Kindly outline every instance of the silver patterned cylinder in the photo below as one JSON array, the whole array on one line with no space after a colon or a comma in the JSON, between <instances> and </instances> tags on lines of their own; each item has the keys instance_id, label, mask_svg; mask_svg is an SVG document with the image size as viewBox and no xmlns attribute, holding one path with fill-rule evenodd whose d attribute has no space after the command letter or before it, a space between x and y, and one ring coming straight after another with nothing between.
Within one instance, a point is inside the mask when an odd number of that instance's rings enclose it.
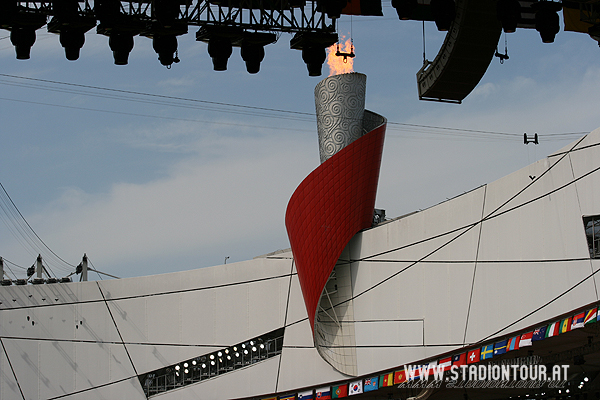
<instances>
[{"instance_id":1,"label":"silver patterned cylinder","mask_svg":"<svg viewBox=\"0 0 600 400\"><path fill-rule=\"evenodd\" d=\"M366 75L358 73L348 73L329 77L321 81L315 88L315 100L320 159L322 163L346 146L363 135L363 119L365 108L366 82Z\"/></svg>"}]
</instances>

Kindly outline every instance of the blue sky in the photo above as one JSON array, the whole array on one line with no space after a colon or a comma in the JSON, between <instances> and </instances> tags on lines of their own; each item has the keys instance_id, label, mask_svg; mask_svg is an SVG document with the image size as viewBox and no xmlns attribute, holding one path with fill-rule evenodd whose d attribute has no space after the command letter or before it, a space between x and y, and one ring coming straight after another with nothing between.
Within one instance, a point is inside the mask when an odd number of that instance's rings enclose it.
<instances>
[{"instance_id":1,"label":"blue sky","mask_svg":"<svg viewBox=\"0 0 600 400\"><path fill-rule=\"evenodd\" d=\"M89 32L78 62L66 61L57 36L40 29L29 61L17 60L7 32L0 30L0 181L34 230L57 255L75 265L86 252L98 270L124 277L185 270L241 260L289 247L284 224L285 207L295 188L319 163L315 119L302 115L185 101L166 102L156 98L15 78L22 77L215 102L309 113L314 113L313 88L322 78L309 77L299 51L288 49L291 36L283 33L276 44L267 46L260 74L249 75L236 48L225 72L214 72L205 44L195 41L194 28L179 40L180 63L168 70L159 64L149 39L137 37L127 66L114 66L106 37ZM367 108L386 116L391 123L388 127L376 206L392 217L422 209L499 178L565 146L579 135L559 137L550 134L588 132L600 126L596 95L600 88L600 48L588 35L560 31L554 44L542 44L536 30L521 30L507 36L510 59L501 66L496 58L476 90L460 105L418 101L415 76L422 63L422 23L399 20L389 2L384 2L384 17L342 17L338 32L352 36L356 48L355 71L367 74ZM38 251L22 244L0 219L0 256L26 268L34 262ZM426 26L426 58L433 60L444 37L430 22ZM474 134L462 130L540 134L540 146L524 146L521 137ZM58 263L50 265L59 277L69 271ZM454 130L430 129L399 124L458 128Z\"/></svg>"}]
</instances>

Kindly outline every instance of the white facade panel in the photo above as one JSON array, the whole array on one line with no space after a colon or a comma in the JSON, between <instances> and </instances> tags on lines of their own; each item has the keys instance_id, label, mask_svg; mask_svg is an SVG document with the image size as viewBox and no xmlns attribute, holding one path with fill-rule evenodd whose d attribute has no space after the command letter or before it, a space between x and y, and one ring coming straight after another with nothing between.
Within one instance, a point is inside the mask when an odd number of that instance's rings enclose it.
<instances>
[{"instance_id":1,"label":"white facade panel","mask_svg":"<svg viewBox=\"0 0 600 400\"><path fill-rule=\"evenodd\" d=\"M84 390L74 393L71 395L59 398L62 400L110 400L116 399L139 400L145 400L146 398L142 390L137 377L129 378L108 385L96 388L92 390Z\"/></svg>"},{"instance_id":2,"label":"white facade panel","mask_svg":"<svg viewBox=\"0 0 600 400\"><path fill-rule=\"evenodd\" d=\"M78 304L76 308L76 329L73 330L75 339L81 340L113 342L120 342L121 340L114 323L108 310L107 304L102 301L97 302ZM54 310L45 308L44 312L49 314Z\"/></svg>"},{"instance_id":3,"label":"white facade panel","mask_svg":"<svg viewBox=\"0 0 600 400\"><path fill-rule=\"evenodd\" d=\"M274 357L251 366L195 384L190 385L155 397L162 400L189 399L216 400L221 399L232 399L253 396L258 396L275 392L276 382L279 365L279 357Z\"/></svg>"},{"instance_id":4,"label":"white facade panel","mask_svg":"<svg viewBox=\"0 0 600 400\"><path fill-rule=\"evenodd\" d=\"M479 254L479 260L491 261L498 260L560 260L589 257L586 240L584 235L577 193L573 184L561 190L527 203L510 203L513 207L518 204L522 205L496 217L486 220L483 224ZM494 209L486 203L486 215ZM489 188L491 193L502 188ZM543 193L549 193L550 188L546 188ZM539 190L535 197L538 198Z\"/></svg>"},{"instance_id":5,"label":"white facade panel","mask_svg":"<svg viewBox=\"0 0 600 400\"><path fill-rule=\"evenodd\" d=\"M467 330L466 342L472 343L496 333L503 334L518 330L577 308L597 300L594 282L590 279L560 298L554 299L590 275L589 261L585 260L567 263L480 263L477 267ZM531 313L552 300L551 304L521 321L520 318Z\"/></svg>"},{"instance_id":6,"label":"white facade panel","mask_svg":"<svg viewBox=\"0 0 600 400\"><path fill-rule=\"evenodd\" d=\"M313 347L314 343L311 326L308 318L306 318L298 323L292 325L285 328L284 347Z\"/></svg>"},{"instance_id":7,"label":"white facade panel","mask_svg":"<svg viewBox=\"0 0 600 400\"><path fill-rule=\"evenodd\" d=\"M290 271L290 261L285 259L275 259L258 258L251 260L192 270L159 275L111 280L99 282L107 299L117 299L123 297L131 297L167 293L175 291L179 292L201 288L213 288L225 285L242 284L246 282L287 275Z\"/></svg>"},{"instance_id":8,"label":"white facade panel","mask_svg":"<svg viewBox=\"0 0 600 400\"><path fill-rule=\"evenodd\" d=\"M424 342L424 320L405 320L391 321L375 320L373 321L356 321L355 328L356 341L362 347L383 347L387 346L391 347L396 346L423 346Z\"/></svg>"},{"instance_id":9,"label":"white facade panel","mask_svg":"<svg viewBox=\"0 0 600 400\"><path fill-rule=\"evenodd\" d=\"M292 391L310 387L314 385L323 385L332 382L345 379L347 376L335 370L333 367L323 360L315 348L288 348L284 347L281 356L281 361L277 391L280 392Z\"/></svg>"},{"instance_id":10,"label":"white facade panel","mask_svg":"<svg viewBox=\"0 0 600 400\"><path fill-rule=\"evenodd\" d=\"M286 325L305 319L308 320L308 316L306 308L301 290L299 281L297 275L293 275L289 291L289 300L287 304L287 314Z\"/></svg>"},{"instance_id":11,"label":"white facade panel","mask_svg":"<svg viewBox=\"0 0 600 400\"><path fill-rule=\"evenodd\" d=\"M600 157L600 146L596 145L582 149L574 152L570 155L574 176L577 180L576 185L582 214L587 216L600 214L600 182L598 182L598 176L600 172L596 170L599 168L597 161Z\"/></svg>"},{"instance_id":12,"label":"white facade panel","mask_svg":"<svg viewBox=\"0 0 600 400\"><path fill-rule=\"evenodd\" d=\"M481 220L485 188L482 187L428 209L381 225L356 236L350 243L352 245L351 258L357 260L366 258L373 259L419 260L434 251L428 258L432 260L473 260L475 248L464 243L460 254L443 248L446 243L455 238L467 228ZM476 247L476 235L462 241L469 241Z\"/></svg>"},{"instance_id":13,"label":"white facade panel","mask_svg":"<svg viewBox=\"0 0 600 400\"><path fill-rule=\"evenodd\" d=\"M9 400L17 399L22 400L21 390L19 387L12 370L10 366L4 351L0 351L0 398L4 399Z\"/></svg>"}]
</instances>

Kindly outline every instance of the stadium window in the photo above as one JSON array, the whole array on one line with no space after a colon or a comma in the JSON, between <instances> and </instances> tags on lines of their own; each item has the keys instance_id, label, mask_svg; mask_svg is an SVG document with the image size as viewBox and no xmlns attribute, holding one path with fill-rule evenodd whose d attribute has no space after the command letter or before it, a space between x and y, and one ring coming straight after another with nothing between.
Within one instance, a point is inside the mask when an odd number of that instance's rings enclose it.
<instances>
[{"instance_id":1,"label":"stadium window","mask_svg":"<svg viewBox=\"0 0 600 400\"><path fill-rule=\"evenodd\" d=\"M590 258L600 258L600 215L596 215L594 216L584 216L583 219L584 227L588 245L589 250Z\"/></svg>"}]
</instances>

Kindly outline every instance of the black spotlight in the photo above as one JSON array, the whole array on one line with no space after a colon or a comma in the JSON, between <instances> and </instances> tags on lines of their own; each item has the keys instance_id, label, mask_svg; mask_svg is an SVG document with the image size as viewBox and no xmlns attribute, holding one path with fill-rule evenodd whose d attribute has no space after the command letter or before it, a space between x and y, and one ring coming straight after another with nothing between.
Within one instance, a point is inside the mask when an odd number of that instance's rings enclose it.
<instances>
[{"instance_id":1,"label":"black spotlight","mask_svg":"<svg viewBox=\"0 0 600 400\"><path fill-rule=\"evenodd\" d=\"M260 68L260 63L263 61L265 54L264 46L260 44L249 43L244 41L241 46L241 57L245 62L248 73L255 74L259 72Z\"/></svg>"},{"instance_id":2,"label":"black spotlight","mask_svg":"<svg viewBox=\"0 0 600 400\"><path fill-rule=\"evenodd\" d=\"M223 71L227 70L227 64L228 60L232 53L232 44L230 38L214 36L209 39L208 44L208 52L213 62L213 67L215 71Z\"/></svg>"},{"instance_id":3,"label":"black spotlight","mask_svg":"<svg viewBox=\"0 0 600 400\"><path fill-rule=\"evenodd\" d=\"M15 47L16 53L16 58L20 60L25 60L30 58L30 52L31 48L35 42L36 38L35 29L26 27L16 27L11 30L10 39L12 43Z\"/></svg>"},{"instance_id":4,"label":"black spotlight","mask_svg":"<svg viewBox=\"0 0 600 400\"><path fill-rule=\"evenodd\" d=\"M392 0L392 6L396 9L398 16L400 20L409 20L412 16L414 11L417 6L417 0Z\"/></svg>"},{"instance_id":5,"label":"black spotlight","mask_svg":"<svg viewBox=\"0 0 600 400\"><path fill-rule=\"evenodd\" d=\"M346 6L348 1L346 0L321 0L319 3L323 12L325 12L330 19L335 19L340 18L342 11Z\"/></svg>"},{"instance_id":6,"label":"black spotlight","mask_svg":"<svg viewBox=\"0 0 600 400\"><path fill-rule=\"evenodd\" d=\"M543 43L553 43L556 35L560 30L560 22L557 12L562 9L562 4L550 1L538 1L530 6L536 11L535 18L535 25L536 29L540 34Z\"/></svg>"},{"instance_id":7,"label":"black spotlight","mask_svg":"<svg viewBox=\"0 0 600 400\"><path fill-rule=\"evenodd\" d=\"M504 33L514 33L516 30L518 21L521 16L521 8L520 4L518 0L498 0L497 7L497 17L501 22L503 29Z\"/></svg>"},{"instance_id":8,"label":"black spotlight","mask_svg":"<svg viewBox=\"0 0 600 400\"><path fill-rule=\"evenodd\" d=\"M300 50L302 50L302 57L308 68L309 76L320 76L321 74L322 65L326 58L326 49L334 44L338 41L338 35L332 32L328 33L313 33L308 32L304 33L297 33L290 42L290 48Z\"/></svg>"},{"instance_id":9,"label":"black spotlight","mask_svg":"<svg viewBox=\"0 0 600 400\"><path fill-rule=\"evenodd\" d=\"M67 59L71 61L76 61L79 57L81 48L83 47L85 40L85 32L80 29L63 29L60 33L59 39L62 46L65 50L65 54Z\"/></svg>"},{"instance_id":10,"label":"black spotlight","mask_svg":"<svg viewBox=\"0 0 600 400\"><path fill-rule=\"evenodd\" d=\"M113 53L114 61L115 65L127 65L129 55L133 48L134 44L133 34L125 32L111 32L109 36L109 46Z\"/></svg>"},{"instance_id":11,"label":"black spotlight","mask_svg":"<svg viewBox=\"0 0 600 400\"><path fill-rule=\"evenodd\" d=\"M66 58L71 61L77 60L85 41L85 33L96 25L96 18L89 15L79 15L79 6L77 0L56 0L52 2L54 15L47 25L48 32L54 33L60 35L59 39L60 43L65 50Z\"/></svg>"},{"instance_id":12,"label":"black spotlight","mask_svg":"<svg viewBox=\"0 0 600 400\"><path fill-rule=\"evenodd\" d=\"M302 48L302 57L304 61L307 65L309 76L320 76L322 73L322 66L326 58L326 52L324 47L314 46L311 46Z\"/></svg>"},{"instance_id":13,"label":"black spotlight","mask_svg":"<svg viewBox=\"0 0 600 400\"><path fill-rule=\"evenodd\" d=\"M176 35L165 35L163 36L155 36L153 39L153 47L155 51L158 55L158 58L161 64L168 67L175 63L179 62L179 59L175 57L178 45Z\"/></svg>"},{"instance_id":14,"label":"black spotlight","mask_svg":"<svg viewBox=\"0 0 600 400\"><path fill-rule=\"evenodd\" d=\"M455 4L454 0L431 0L430 6L432 15L437 27L438 31L448 31L450 28L450 26L456 15Z\"/></svg>"}]
</instances>

